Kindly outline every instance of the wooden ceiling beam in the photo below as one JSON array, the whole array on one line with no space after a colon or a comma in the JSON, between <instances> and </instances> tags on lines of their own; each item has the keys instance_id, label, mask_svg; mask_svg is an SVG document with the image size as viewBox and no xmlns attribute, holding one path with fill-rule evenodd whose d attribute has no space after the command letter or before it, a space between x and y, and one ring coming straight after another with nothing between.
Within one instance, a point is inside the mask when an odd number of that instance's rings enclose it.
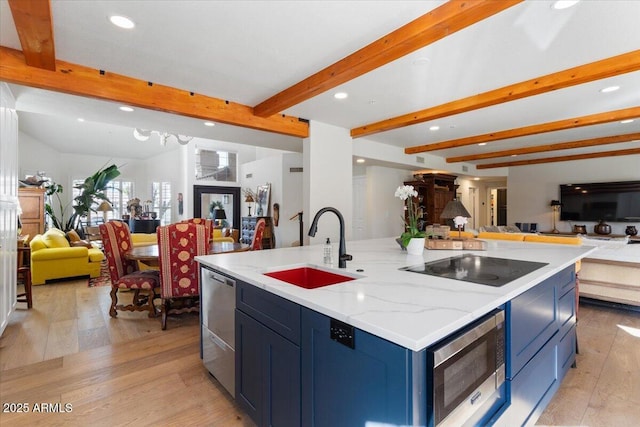
<instances>
[{"instance_id":1,"label":"wooden ceiling beam","mask_svg":"<svg viewBox=\"0 0 640 427\"><path fill-rule=\"evenodd\" d=\"M27 65L48 70L55 71L56 62L52 18L50 4L50 0L8 0L8 1Z\"/></svg>"},{"instance_id":2,"label":"wooden ceiling beam","mask_svg":"<svg viewBox=\"0 0 640 427\"><path fill-rule=\"evenodd\" d=\"M302 138L308 137L309 131L308 122L291 116L275 115L266 118L254 116L252 107L175 88L161 85L133 78L62 61L56 61L57 72L27 66L22 52L0 46L0 81L104 100L127 104L133 106L205 120Z\"/></svg>"},{"instance_id":3,"label":"wooden ceiling beam","mask_svg":"<svg viewBox=\"0 0 640 427\"><path fill-rule=\"evenodd\" d=\"M464 156L450 157L446 159L447 163L463 162L502 157L506 157L514 155L519 155L571 149L587 147L626 142L636 140L640 140L640 133L632 133L630 134L618 135L582 140L551 144L498 151Z\"/></svg>"},{"instance_id":4,"label":"wooden ceiling beam","mask_svg":"<svg viewBox=\"0 0 640 427\"><path fill-rule=\"evenodd\" d=\"M255 114L262 117L278 113L339 85L369 72L467 27L472 25L523 1L521 0L450 0L442 5L318 72L262 102L254 107Z\"/></svg>"},{"instance_id":5,"label":"wooden ceiling beam","mask_svg":"<svg viewBox=\"0 0 640 427\"><path fill-rule=\"evenodd\" d=\"M512 138L576 128L606 123L621 120L632 119L640 117L640 106L637 106L624 109L578 117L551 122L533 125L507 130L494 132L435 143L405 148L405 154L415 154L425 152L459 147L486 142L490 142Z\"/></svg>"},{"instance_id":6,"label":"wooden ceiling beam","mask_svg":"<svg viewBox=\"0 0 640 427\"><path fill-rule=\"evenodd\" d=\"M631 148L633 149L616 150L574 155L526 160L478 165L475 167L478 169L483 169L507 167L521 166L557 162L562 162L597 158L608 157L633 155L640 154L640 148Z\"/></svg>"},{"instance_id":7,"label":"wooden ceiling beam","mask_svg":"<svg viewBox=\"0 0 640 427\"><path fill-rule=\"evenodd\" d=\"M532 79L447 103L358 127L351 130L351 137L357 138L454 115L557 90L610 77L640 70L640 49L627 53Z\"/></svg>"}]
</instances>

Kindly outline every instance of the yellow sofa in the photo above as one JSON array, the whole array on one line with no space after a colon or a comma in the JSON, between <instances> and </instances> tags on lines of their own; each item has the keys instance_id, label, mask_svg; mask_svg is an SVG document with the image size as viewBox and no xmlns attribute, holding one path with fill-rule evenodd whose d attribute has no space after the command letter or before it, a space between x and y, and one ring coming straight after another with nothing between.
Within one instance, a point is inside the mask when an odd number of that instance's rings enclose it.
<instances>
[{"instance_id":1,"label":"yellow sofa","mask_svg":"<svg viewBox=\"0 0 640 427\"><path fill-rule=\"evenodd\" d=\"M37 235L30 241L31 255L31 276L33 285L40 285L49 280L85 276L93 278L100 276L100 264L105 257L102 251L96 247L88 248L84 246L71 246L64 233L60 230L53 228L41 235Z\"/></svg>"},{"instance_id":2,"label":"yellow sofa","mask_svg":"<svg viewBox=\"0 0 640 427\"><path fill-rule=\"evenodd\" d=\"M157 237L156 233L131 233L131 241L133 246L136 247L156 245L157 243Z\"/></svg>"},{"instance_id":3,"label":"yellow sofa","mask_svg":"<svg viewBox=\"0 0 640 427\"><path fill-rule=\"evenodd\" d=\"M516 233L496 232L492 232L480 231L477 237L479 239L492 239L503 240L520 241L524 241L525 235L521 233Z\"/></svg>"},{"instance_id":4,"label":"yellow sofa","mask_svg":"<svg viewBox=\"0 0 640 427\"><path fill-rule=\"evenodd\" d=\"M238 242L239 234L239 229L219 228L214 228L212 232L212 242Z\"/></svg>"}]
</instances>

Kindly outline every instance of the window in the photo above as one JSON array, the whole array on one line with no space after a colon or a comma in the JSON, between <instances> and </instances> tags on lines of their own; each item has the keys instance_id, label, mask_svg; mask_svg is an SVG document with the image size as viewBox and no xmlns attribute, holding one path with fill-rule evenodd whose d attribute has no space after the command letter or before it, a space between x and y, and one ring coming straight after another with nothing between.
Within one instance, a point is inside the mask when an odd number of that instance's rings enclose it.
<instances>
[{"instance_id":1,"label":"window","mask_svg":"<svg viewBox=\"0 0 640 427\"><path fill-rule=\"evenodd\" d=\"M160 219L162 225L170 224L172 222L171 199L171 182L152 182L152 210L158 214L157 218Z\"/></svg>"},{"instance_id":2,"label":"window","mask_svg":"<svg viewBox=\"0 0 640 427\"><path fill-rule=\"evenodd\" d=\"M113 209L112 211L107 212L107 219L112 219L121 218L123 214L127 213L126 209L129 199L133 198L133 182L130 181L114 180L109 183L109 187L105 190L105 194L110 201ZM90 213L92 225L103 221L103 212L90 212ZM80 190L76 187L83 184L84 180L73 180L72 200L80 194ZM95 209L97 206L93 206Z\"/></svg>"},{"instance_id":3,"label":"window","mask_svg":"<svg viewBox=\"0 0 640 427\"><path fill-rule=\"evenodd\" d=\"M205 179L208 180L235 182L237 179L237 154L232 152L216 151L201 149L196 149L196 179L201 180Z\"/></svg>"}]
</instances>

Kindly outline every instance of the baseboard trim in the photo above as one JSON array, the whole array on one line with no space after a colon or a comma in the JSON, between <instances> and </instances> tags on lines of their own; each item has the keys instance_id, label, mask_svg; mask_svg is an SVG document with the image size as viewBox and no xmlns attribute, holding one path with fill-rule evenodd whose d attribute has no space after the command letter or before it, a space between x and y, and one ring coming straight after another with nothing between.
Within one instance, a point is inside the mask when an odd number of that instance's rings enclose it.
<instances>
[{"instance_id":1,"label":"baseboard trim","mask_svg":"<svg viewBox=\"0 0 640 427\"><path fill-rule=\"evenodd\" d=\"M579 299L580 304L590 305L602 307L618 309L623 310L636 312L640 312L640 306L635 306L633 305L596 299L580 296Z\"/></svg>"}]
</instances>

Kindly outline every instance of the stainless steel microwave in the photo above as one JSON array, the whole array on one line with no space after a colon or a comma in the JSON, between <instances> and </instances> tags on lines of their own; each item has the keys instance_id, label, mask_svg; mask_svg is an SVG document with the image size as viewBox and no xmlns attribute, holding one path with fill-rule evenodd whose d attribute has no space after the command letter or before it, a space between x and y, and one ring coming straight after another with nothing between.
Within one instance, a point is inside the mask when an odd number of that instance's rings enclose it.
<instances>
[{"instance_id":1,"label":"stainless steel microwave","mask_svg":"<svg viewBox=\"0 0 640 427\"><path fill-rule=\"evenodd\" d=\"M494 411L500 401L504 402L505 362L505 316L503 310L496 310L437 344L427 350L427 383L429 390L429 400L427 405L433 426L463 426L471 420L485 419L492 415L486 411Z\"/></svg>"}]
</instances>

